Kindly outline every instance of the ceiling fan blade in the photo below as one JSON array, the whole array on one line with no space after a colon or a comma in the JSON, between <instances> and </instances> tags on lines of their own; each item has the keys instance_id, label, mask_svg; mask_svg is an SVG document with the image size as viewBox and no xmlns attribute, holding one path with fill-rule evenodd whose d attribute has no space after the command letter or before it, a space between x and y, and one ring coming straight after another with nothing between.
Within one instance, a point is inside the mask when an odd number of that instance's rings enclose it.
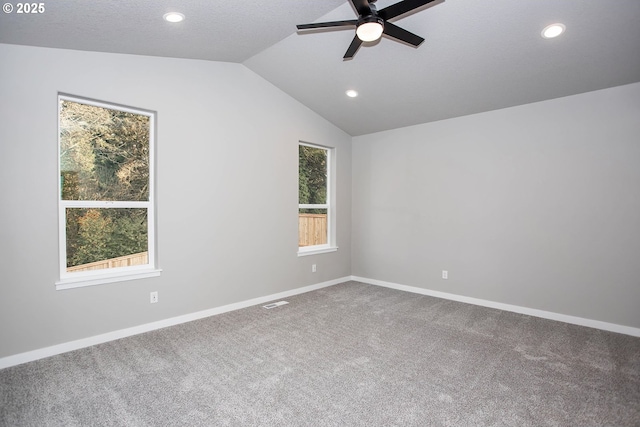
<instances>
[{"instance_id":1,"label":"ceiling fan blade","mask_svg":"<svg viewBox=\"0 0 640 427\"><path fill-rule=\"evenodd\" d=\"M354 7L361 16L367 16L371 14L371 8L368 0L350 0Z\"/></svg>"},{"instance_id":2,"label":"ceiling fan blade","mask_svg":"<svg viewBox=\"0 0 640 427\"><path fill-rule=\"evenodd\" d=\"M306 29L323 28L330 27L349 26L353 26L357 24L357 20L345 20L343 21L337 21L317 23L305 24L301 24L297 25L297 29L302 30Z\"/></svg>"},{"instance_id":3,"label":"ceiling fan blade","mask_svg":"<svg viewBox=\"0 0 640 427\"><path fill-rule=\"evenodd\" d=\"M352 41L343 58L344 59L349 59L353 58L353 57L363 42L358 38L357 34Z\"/></svg>"},{"instance_id":4,"label":"ceiling fan blade","mask_svg":"<svg viewBox=\"0 0 640 427\"><path fill-rule=\"evenodd\" d=\"M385 22L384 26L383 33L394 38L405 42L417 47L424 41L424 38L412 33L389 22Z\"/></svg>"},{"instance_id":5,"label":"ceiling fan blade","mask_svg":"<svg viewBox=\"0 0 640 427\"><path fill-rule=\"evenodd\" d=\"M435 0L405 0L398 3L389 6L382 9L378 11L378 15L385 20L390 19L396 17L423 6Z\"/></svg>"}]
</instances>

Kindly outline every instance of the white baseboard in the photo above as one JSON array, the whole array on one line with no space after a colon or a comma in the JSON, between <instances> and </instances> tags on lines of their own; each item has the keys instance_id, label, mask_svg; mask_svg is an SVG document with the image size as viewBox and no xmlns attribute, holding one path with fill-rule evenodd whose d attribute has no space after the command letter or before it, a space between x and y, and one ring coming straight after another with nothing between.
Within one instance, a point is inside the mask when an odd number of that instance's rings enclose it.
<instances>
[{"instance_id":1,"label":"white baseboard","mask_svg":"<svg viewBox=\"0 0 640 427\"><path fill-rule=\"evenodd\" d=\"M450 300L507 311L573 324L638 337L640 337L640 328L637 328L584 318L541 310L514 305L501 303L453 294L404 285L372 279L355 276L351 276L351 280L369 284L415 293Z\"/></svg>"},{"instance_id":2,"label":"white baseboard","mask_svg":"<svg viewBox=\"0 0 640 427\"><path fill-rule=\"evenodd\" d=\"M351 280L369 284L450 300L523 314L557 321L640 337L640 328L637 328L557 313L458 295L357 276L349 276L307 286L210 309L111 332L35 350L0 358L0 369L10 367L67 352L147 332L196 320L296 295L331 286Z\"/></svg>"},{"instance_id":3,"label":"white baseboard","mask_svg":"<svg viewBox=\"0 0 640 427\"><path fill-rule=\"evenodd\" d=\"M171 318L86 338L9 356L0 359L0 369L6 368L67 352L151 331L188 322L268 302L339 284L350 280L349 276L341 278L257 298Z\"/></svg>"}]
</instances>

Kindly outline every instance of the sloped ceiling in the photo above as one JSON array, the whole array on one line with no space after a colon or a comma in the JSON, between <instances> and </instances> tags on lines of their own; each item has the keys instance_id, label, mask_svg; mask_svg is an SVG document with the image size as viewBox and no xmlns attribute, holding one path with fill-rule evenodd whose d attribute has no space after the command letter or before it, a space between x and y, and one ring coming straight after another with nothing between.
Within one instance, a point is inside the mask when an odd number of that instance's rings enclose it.
<instances>
[{"instance_id":1,"label":"sloped ceiling","mask_svg":"<svg viewBox=\"0 0 640 427\"><path fill-rule=\"evenodd\" d=\"M0 13L0 43L243 63L249 68L353 136L555 98L640 81L640 0L438 0L415 12L393 19L394 23L425 38L426 42L416 48L386 38L361 47L353 60L344 61L342 57L353 37L354 29L296 32L295 24L356 18L356 14L347 0L272 0L264 2L234 2L215 0L140 0L125 2L106 0L59 0L45 3L45 12L41 14ZM553 22L563 22L568 30L559 38L547 40L540 36L541 29ZM179 11L187 17L181 24L169 24L161 19L167 11ZM377 0L378 10L398 1L394 0ZM356 89L360 95L356 98L345 97L346 89Z\"/></svg>"}]
</instances>

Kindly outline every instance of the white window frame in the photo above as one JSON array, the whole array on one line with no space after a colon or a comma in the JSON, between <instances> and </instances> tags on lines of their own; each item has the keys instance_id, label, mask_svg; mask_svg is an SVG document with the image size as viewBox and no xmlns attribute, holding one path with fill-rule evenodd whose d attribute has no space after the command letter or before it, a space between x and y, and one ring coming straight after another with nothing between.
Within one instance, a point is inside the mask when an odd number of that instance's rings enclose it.
<instances>
[{"instance_id":1,"label":"white window frame","mask_svg":"<svg viewBox=\"0 0 640 427\"><path fill-rule=\"evenodd\" d=\"M299 152L299 146L306 146L327 151L327 189L326 204L298 204L298 214L300 209L327 209L327 244L298 247L298 256L305 256L338 251L338 247L336 243L336 190L336 148L300 141L297 146Z\"/></svg>"},{"instance_id":2,"label":"white window frame","mask_svg":"<svg viewBox=\"0 0 640 427\"><path fill-rule=\"evenodd\" d=\"M57 99L58 125L58 183L57 187L59 242L59 264L60 278L55 284L56 290L60 290L136 279L159 276L162 270L157 267L155 186L155 112L136 108L59 93ZM61 174L60 107L62 101L69 101L98 107L126 112L149 117L149 199L145 201L97 201L75 200L62 200L61 187ZM142 208L147 209L147 225L148 263L143 265L120 267L90 271L68 272L67 267L66 234L66 208Z\"/></svg>"}]
</instances>

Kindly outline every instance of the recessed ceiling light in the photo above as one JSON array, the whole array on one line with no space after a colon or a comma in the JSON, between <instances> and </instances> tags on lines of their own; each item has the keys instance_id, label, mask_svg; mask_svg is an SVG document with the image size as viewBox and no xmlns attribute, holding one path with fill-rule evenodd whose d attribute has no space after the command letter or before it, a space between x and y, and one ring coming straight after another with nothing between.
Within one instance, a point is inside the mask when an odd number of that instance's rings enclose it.
<instances>
[{"instance_id":1,"label":"recessed ceiling light","mask_svg":"<svg viewBox=\"0 0 640 427\"><path fill-rule=\"evenodd\" d=\"M354 90L350 89L345 92L348 97L354 98L358 96L358 92Z\"/></svg>"},{"instance_id":2,"label":"recessed ceiling light","mask_svg":"<svg viewBox=\"0 0 640 427\"><path fill-rule=\"evenodd\" d=\"M543 29L541 34L543 38L549 39L552 38L556 37L560 35L564 32L566 28L563 24L559 23L555 23L548 26Z\"/></svg>"},{"instance_id":3,"label":"recessed ceiling light","mask_svg":"<svg viewBox=\"0 0 640 427\"><path fill-rule=\"evenodd\" d=\"M163 17L166 21L173 23L182 22L185 18L186 17L182 14L177 12L171 12L164 14Z\"/></svg>"}]
</instances>

